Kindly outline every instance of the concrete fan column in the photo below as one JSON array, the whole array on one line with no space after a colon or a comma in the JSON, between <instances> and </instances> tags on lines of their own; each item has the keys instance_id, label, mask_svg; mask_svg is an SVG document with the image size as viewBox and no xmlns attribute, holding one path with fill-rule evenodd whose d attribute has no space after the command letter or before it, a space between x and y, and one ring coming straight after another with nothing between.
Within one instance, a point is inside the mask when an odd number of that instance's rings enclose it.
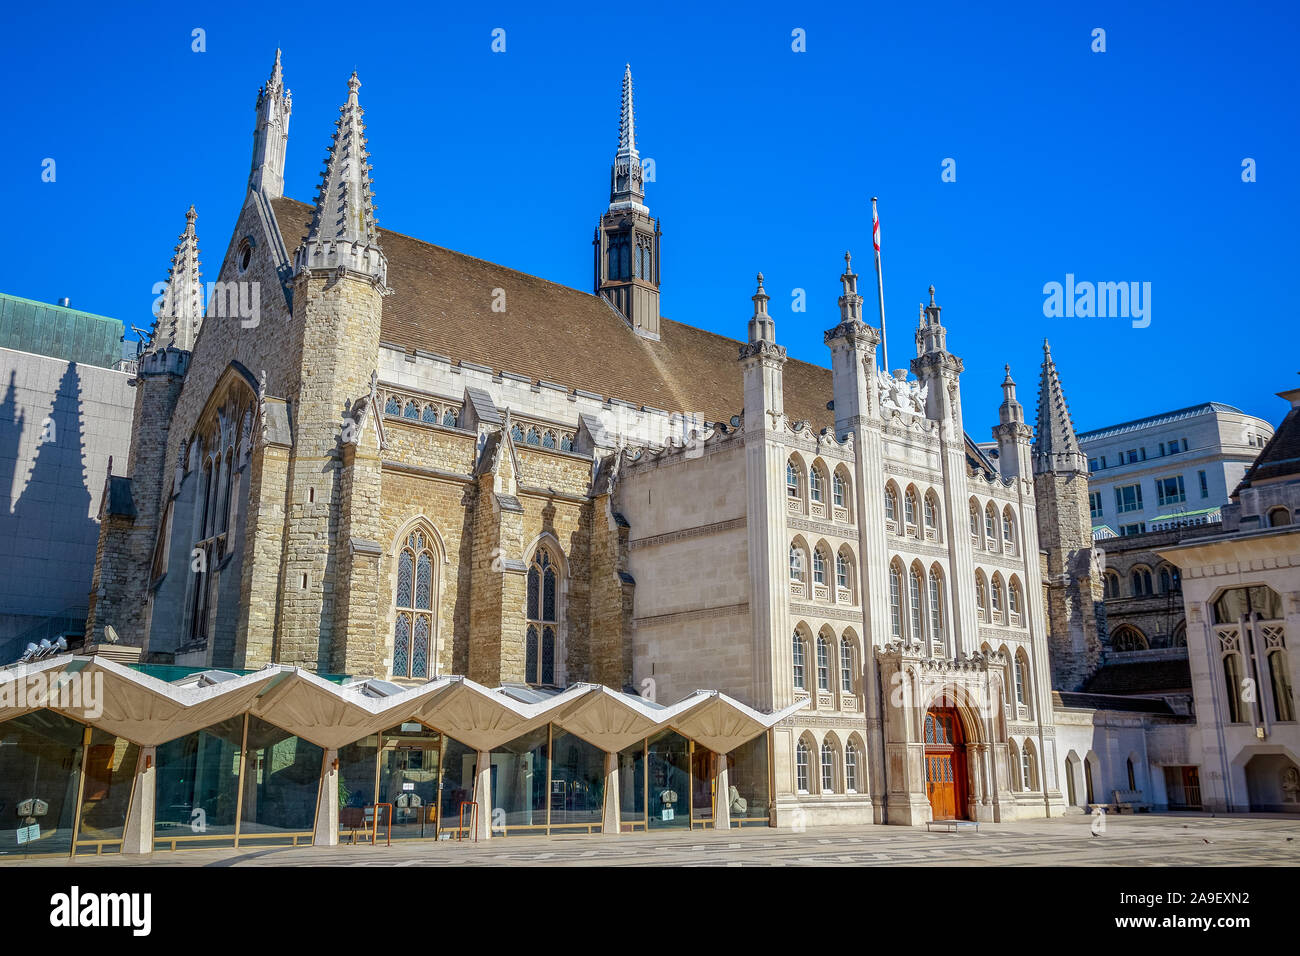
<instances>
[{"instance_id":1,"label":"concrete fan column","mask_svg":"<svg viewBox=\"0 0 1300 956\"><path fill-rule=\"evenodd\" d=\"M726 754L715 753L714 789L715 795L714 828L720 830L726 830L731 828L730 815L729 778Z\"/></svg>"},{"instance_id":2,"label":"concrete fan column","mask_svg":"<svg viewBox=\"0 0 1300 956\"><path fill-rule=\"evenodd\" d=\"M316 819L313 846L337 846L339 841L339 818L338 783L339 779L338 762L338 750L325 750L322 778L316 813Z\"/></svg>"},{"instance_id":3,"label":"concrete fan column","mask_svg":"<svg viewBox=\"0 0 1300 956\"><path fill-rule=\"evenodd\" d=\"M156 746L140 747L133 785L133 792L127 819L125 824L121 852L125 854L152 854L155 823L156 786Z\"/></svg>"},{"instance_id":4,"label":"concrete fan column","mask_svg":"<svg viewBox=\"0 0 1300 956\"><path fill-rule=\"evenodd\" d=\"M602 833L618 835L621 831L620 797L618 763L618 754L614 752L606 752L605 757L604 803Z\"/></svg>"},{"instance_id":5,"label":"concrete fan column","mask_svg":"<svg viewBox=\"0 0 1300 956\"><path fill-rule=\"evenodd\" d=\"M474 785L474 799L477 804L477 811L474 838L484 840L491 839L491 824L493 811L491 797L491 755L489 751L478 751L477 756L476 773Z\"/></svg>"}]
</instances>

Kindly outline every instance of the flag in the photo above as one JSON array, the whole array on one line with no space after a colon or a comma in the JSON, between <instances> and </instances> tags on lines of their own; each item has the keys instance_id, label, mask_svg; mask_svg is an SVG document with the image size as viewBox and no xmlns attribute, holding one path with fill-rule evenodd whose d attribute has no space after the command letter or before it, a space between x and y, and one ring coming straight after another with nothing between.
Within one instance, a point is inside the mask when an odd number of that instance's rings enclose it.
<instances>
[{"instance_id":1,"label":"flag","mask_svg":"<svg viewBox=\"0 0 1300 956\"><path fill-rule=\"evenodd\" d=\"M873 217L873 241L874 249L877 254L880 252L880 230L878 217L875 200L873 198L873 205L872 209Z\"/></svg>"}]
</instances>

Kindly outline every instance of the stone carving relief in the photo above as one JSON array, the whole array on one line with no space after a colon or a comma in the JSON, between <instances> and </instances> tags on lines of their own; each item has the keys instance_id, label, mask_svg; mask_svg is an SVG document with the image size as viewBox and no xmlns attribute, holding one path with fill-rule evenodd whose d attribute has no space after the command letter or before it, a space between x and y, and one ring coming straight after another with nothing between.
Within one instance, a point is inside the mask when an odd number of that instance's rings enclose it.
<instances>
[{"instance_id":1,"label":"stone carving relief","mask_svg":"<svg viewBox=\"0 0 1300 956\"><path fill-rule=\"evenodd\" d=\"M876 384L879 402L883 413L891 409L916 415L924 415L928 396L928 386L914 380L908 382L905 370L898 370L891 374L883 370L876 370Z\"/></svg>"}]
</instances>

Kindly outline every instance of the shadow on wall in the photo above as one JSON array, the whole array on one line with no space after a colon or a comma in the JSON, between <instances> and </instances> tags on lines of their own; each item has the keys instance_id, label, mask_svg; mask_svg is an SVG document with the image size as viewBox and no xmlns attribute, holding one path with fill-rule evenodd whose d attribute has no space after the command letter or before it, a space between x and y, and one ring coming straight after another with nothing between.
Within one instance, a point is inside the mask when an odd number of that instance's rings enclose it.
<instances>
[{"instance_id":1,"label":"shadow on wall","mask_svg":"<svg viewBox=\"0 0 1300 956\"><path fill-rule=\"evenodd\" d=\"M0 631L0 664L9 663L21 653L27 629L66 609L87 606L99 529L97 520L89 515L92 499L86 480L80 373L76 363L69 363L61 379L48 414L37 420L42 411L19 407L16 372L12 371L0 405L0 620L9 619L8 631Z\"/></svg>"}]
</instances>

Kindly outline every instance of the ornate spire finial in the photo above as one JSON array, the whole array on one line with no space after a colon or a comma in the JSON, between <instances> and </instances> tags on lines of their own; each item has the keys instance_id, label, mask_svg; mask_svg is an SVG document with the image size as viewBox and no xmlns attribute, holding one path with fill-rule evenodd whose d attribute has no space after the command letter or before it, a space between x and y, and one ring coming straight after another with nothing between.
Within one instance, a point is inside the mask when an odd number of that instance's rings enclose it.
<instances>
[{"instance_id":1,"label":"ornate spire finial","mask_svg":"<svg viewBox=\"0 0 1300 956\"><path fill-rule=\"evenodd\" d=\"M633 98L633 82L629 64L625 68L622 85L619 131L619 143L611 175L611 191L610 210L630 208L649 214L644 205L644 171L636 144Z\"/></svg>"},{"instance_id":2,"label":"ornate spire finial","mask_svg":"<svg viewBox=\"0 0 1300 956\"><path fill-rule=\"evenodd\" d=\"M186 225L179 237L171 263L166 287L158 302L151 345L153 349L175 348L191 351L203 318L202 289L196 224L197 214L192 204L186 212Z\"/></svg>"},{"instance_id":3,"label":"ornate spire finial","mask_svg":"<svg viewBox=\"0 0 1300 956\"><path fill-rule=\"evenodd\" d=\"M932 307L936 306L935 297L935 287L932 283L929 287L930 305Z\"/></svg>"},{"instance_id":4,"label":"ornate spire finial","mask_svg":"<svg viewBox=\"0 0 1300 956\"><path fill-rule=\"evenodd\" d=\"M626 64L622 84L622 98L620 118L619 148L618 156L638 156L635 140L633 94L633 82L629 64Z\"/></svg>"},{"instance_id":5,"label":"ornate spire finial","mask_svg":"<svg viewBox=\"0 0 1300 956\"><path fill-rule=\"evenodd\" d=\"M1087 460L1079 445L1057 368L1050 352L1050 344L1044 339L1044 360L1041 373L1037 415L1037 432L1034 450L1034 470L1036 474L1048 472L1088 474Z\"/></svg>"},{"instance_id":6,"label":"ornate spire finial","mask_svg":"<svg viewBox=\"0 0 1300 956\"><path fill-rule=\"evenodd\" d=\"M844 257L845 261L845 274L849 274L852 272L851 265L851 256L850 252L846 250Z\"/></svg>"},{"instance_id":7,"label":"ornate spire finial","mask_svg":"<svg viewBox=\"0 0 1300 956\"><path fill-rule=\"evenodd\" d=\"M316 206L308 236L295 255L295 273L306 269L345 269L371 276L382 287L386 287L387 260L380 248L365 128L357 94L361 84L354 70L348 82L348 96L340 111L316 200Z\"/></svg>"}]
</instances>

